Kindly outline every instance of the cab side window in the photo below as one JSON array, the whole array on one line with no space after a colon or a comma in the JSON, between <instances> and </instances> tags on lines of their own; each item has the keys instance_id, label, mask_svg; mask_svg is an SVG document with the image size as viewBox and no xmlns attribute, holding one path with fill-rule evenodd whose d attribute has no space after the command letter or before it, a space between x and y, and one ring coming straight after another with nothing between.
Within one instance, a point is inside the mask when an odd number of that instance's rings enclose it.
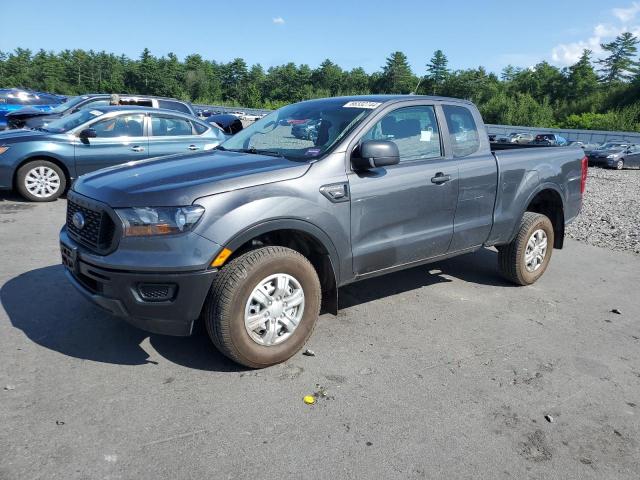
<instances>
[{"instance_id":1,"label":"cab side window","mask_svg":"<svg viewBox=\"0 0 640 480\"><path fill-rule=\"evenodd\" d=\"M372 127L362 140L388 140L394 142L398 147L400 155L400 162L412 161L438 157L442 156L439 130L433 106L404 107L390 112Z\"/></svg>"},{"instance_id":2,"label":"cab side window","mask_svg":"<svg viewBox=\"0 0 640 480\"><path fill-rule=\"evenodd\" d=\"M133 137L139 137L143 136L144 114L126 114L98 121L90 127L96 131L97 138Z\"/></svg>"},{"instance_id":3,"label":"cab side window","mask_svg":"<svg viewBox=\"0 0 640 480\"><path fill-rule=\"evenodd\" d=\"M477 127L470 110L464 106L444 105L443 109L449 131L450 139L454 157L464 157L473 154L478 150L480 145Z\"/></svg>"}]
</instances>

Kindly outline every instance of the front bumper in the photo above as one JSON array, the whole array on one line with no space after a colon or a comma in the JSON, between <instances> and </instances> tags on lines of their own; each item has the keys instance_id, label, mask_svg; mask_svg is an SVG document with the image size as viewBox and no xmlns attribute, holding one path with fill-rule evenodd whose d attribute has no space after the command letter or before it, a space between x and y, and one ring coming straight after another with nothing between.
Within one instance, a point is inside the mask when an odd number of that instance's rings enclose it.
<instances>
[{"instance_id":1,"label":"front bumper","mask_svg":"<svg viewBox=\"0 0 640 480\"><path fill-rule=\"evenodd\" d=\"M82 248L62 230L60 238L65 275L78 291L88 300L139 328L154 333L177 336L187 336L191 334L195 320L199 317L204 302L214 277L218 274L216 270L203 270L184 272L141 272L107 269L95 266L82 258ZM160 298L145 297L145 293L158 292L168 293Z\"/></svg>"},{"instance_id":2,"label":"front bumper","mask_svg":"<svg viewBox=\"0 0 640 480\"><path fill-rule=\"evenodd\" d=\"M618 159L611 159L604 157L588 157L588 165L590 166L605 167L613 167Z\"/></svg>"}]
</instances>

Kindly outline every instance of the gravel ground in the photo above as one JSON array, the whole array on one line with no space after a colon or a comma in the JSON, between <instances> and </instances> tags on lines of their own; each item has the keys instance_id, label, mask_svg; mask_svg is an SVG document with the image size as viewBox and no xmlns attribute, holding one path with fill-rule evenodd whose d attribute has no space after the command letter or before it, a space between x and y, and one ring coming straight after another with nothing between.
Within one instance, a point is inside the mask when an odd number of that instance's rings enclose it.
<instances>
[{"instance_id":1,"label":"gravel ground","mask_svg":"<svg viewBox=\"0 0 640 480\"><path fill-rule=\"evenodd\" d=\"M567 240L565 249L555 251L546 274L533 286L520 289L500 280L495 251L488 250L350 285L341 290L339 316L322 315L308 346L317 356L296 355L284 364L258 371L242 369L217 353L205 335L177 338L147 334L87 303L65 279L59 256L58 231L65 218L65 201L32 204L0 198L0 480L293 479L421 479L639 480L640 472L640 302L618 285L632 285L637 281L640 257ZM317 394L316 405L304 405L302 397Z\"/></svg>"},{"instance_id":2,"label":"gravel ground","mask_svg":"<svg viewBox=\"0 0 640 480\"><path fill-rule=\"evenodd\" d=\"M636 169L618 171L598 168L589 168L585 199L580 216L568 227L567 232L569 237L589 244L614 250L626 251L640 255L640 171Z\"/></svg>"}]
</instances>

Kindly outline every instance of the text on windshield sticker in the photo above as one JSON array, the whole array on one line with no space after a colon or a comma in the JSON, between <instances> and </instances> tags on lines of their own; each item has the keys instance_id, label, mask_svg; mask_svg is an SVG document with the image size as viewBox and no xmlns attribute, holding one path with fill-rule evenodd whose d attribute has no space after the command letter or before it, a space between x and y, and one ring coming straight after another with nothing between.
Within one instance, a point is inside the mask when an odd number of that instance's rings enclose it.
<instances>
[{"instance_id":1,"label":"text on windshield sticker","mask_svg":"<svg viewBox=\"0 0 640 480\"><path fill-rule=\"evenodd\" d=\"M343 108L357 108L370 109L374 109L381 105L381 103L379 102L365 101L350 101L343 105Z\"/></svg>"}]
</instances>

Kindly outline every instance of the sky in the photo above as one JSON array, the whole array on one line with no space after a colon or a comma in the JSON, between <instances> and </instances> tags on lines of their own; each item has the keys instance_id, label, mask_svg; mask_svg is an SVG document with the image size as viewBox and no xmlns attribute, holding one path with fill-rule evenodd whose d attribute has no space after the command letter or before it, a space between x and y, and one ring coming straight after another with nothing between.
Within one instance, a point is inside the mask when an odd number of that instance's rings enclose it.
<instances>
[{"instance_id":1,"label":"sky","mask_svg":"<svg viewBox=\"0 0 640 480\"><path fill-rule=\"evenodd\" d=\"M450 68L459 69L481 66L498 73L508 64L525 68L544 60L561 67L574 63L586 47L601 55L600 43L609 41L624 30L640 33L640 1L606 0L538 0L534 2L492 1L370 0L362 1L340 0L291 1L261 0L227 1L131 0L85 1L1 0L3 21L0 30L0 51L10 51L19 47L39 50L90 49L137 57L146 46L156 57L172 52L182 59L188 54L197 53L207 59L226 62L240 56L250 64L260 63L265 68L290 62L305 63L315 68L327 57L345 69L361 67L370 73L380 69L391 52L399 50L406 54L415 74L425 74L425 66L436 49L442 49L448 58Z\"/></svg>"}]
</instances>

